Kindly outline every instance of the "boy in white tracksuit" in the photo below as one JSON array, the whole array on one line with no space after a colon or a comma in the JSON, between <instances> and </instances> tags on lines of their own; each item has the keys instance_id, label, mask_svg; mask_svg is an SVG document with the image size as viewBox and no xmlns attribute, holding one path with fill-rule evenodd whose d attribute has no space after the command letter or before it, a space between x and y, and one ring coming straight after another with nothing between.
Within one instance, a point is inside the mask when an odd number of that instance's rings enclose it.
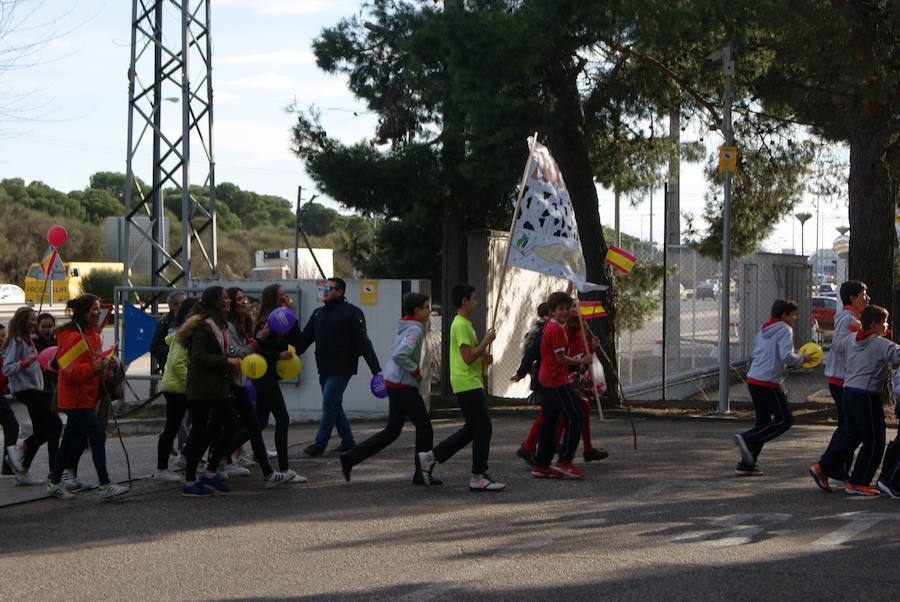
<instances>
[{"instance_id":1,"label":"boy in white tracksuit","mask_svg":"<svg viewBox=\"0 0 900 602\"><path fill-rule=\"evenodd\" d=\"M418 468L417 454L433 448L433 431L428 413L418 388L422 376L418 365L425 333L424 323L430 318L429 296L419 293L406 293L402 299L402 317L398 323L398 330L394 340L390 358L385 369L384 376L389 399L389 418L385 428L342 454L340 458L344 477L349 482L352 467L380 451L399 437L407 416L416 428L416 439L414 459L415 469L413 480L414 485L426 485ZM430 485L441 485L441 480L432 477Z\"/></svg>"},{"instance_id":2,"label":"boy in white tracksuit","mask_svg":"<svg viewBox=\"0 0 900 602\"><path fill-rule=\"evenodd\" d=\"M794 354L793 337L793 327L796 320L798 307L791 300L779 299L774 302L770 313L771 319L765 323L755 338L750 367L747 376L747 382L756 415L756 423L750 430L734 436L735 442L741 452L741 460L735 469L738 476L755 476L763 474L755 464L764 444L786 432L792 426L792 418L784 391L781 386L785 366L794 366L808 361L809 356Z\"/></svg>"},{"instance_id":3,"label":"boy in white tracksuit","mask_svg":"<svg viewBox=\"0 0 900 602\"><path fill-rule=\"evenodd\" d=\"M860 325L858 318L860 313L870 302L866 284L857 280L851 280L843 283L840 288L840 296L844 306L836 312L834 319L834 330L830 350L826 360L824 373L827 380L830 393L835 403L837 418L837 426L831 440L842 438L847 428L846 416L841 403L846 369L846 357L848 349ZM843 462L837 465L831 483L832 487L838 486L842 487L848 478L854 455L850 452Z\"/></svg>"},{"instance_id":4,"label":"boy in white tracksuit","mask_svg":"<svg viewBox=\"0 0 900 602\"><path fill-rule=\"evenodd\" d=\"M888 314L887 310L877 305L869 305L860 314L861 328L850 345L847 355L843 397L841 402L847 418L847 428L840 438L833 439L817 464L810 467L809 471L819 488L827 492L831 490L828 480L845 456L860 447L853 469L844 487L845 493L852 495L871 496L879 495L879 491L869 486L882 458L885 441L885 422L881 399L881 395L887 376L887 364L900 364L900 346L885 338Z\"/></svg>"}]
</instances>

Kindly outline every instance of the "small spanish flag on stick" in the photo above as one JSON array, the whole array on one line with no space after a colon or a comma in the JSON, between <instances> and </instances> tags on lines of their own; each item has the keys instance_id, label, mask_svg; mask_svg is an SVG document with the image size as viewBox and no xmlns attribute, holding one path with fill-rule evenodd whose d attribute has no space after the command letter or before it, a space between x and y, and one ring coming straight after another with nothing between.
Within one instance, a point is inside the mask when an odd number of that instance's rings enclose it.
<instances>
[{"instance_id":1,"label":"small spanish flag on stick","mask_svg":"<svg viewBox=\"0 0 900 602\"><path fill-rule=\"evenodd\" d=\"M605 261L623 273L629 274L637 260L637 258L614 246L609 245Z\"/></svg>"},{"instance_id":2,"label":"small spanish flag on stick","mask_svg":"<svg viewBox=\"0 0 900 602\"><path fill-rule=\"evenodd\" d=\"M51 272L54 264L58 257L58 253L57 248L51 247L45 255L40 264L41 271L44 276L48 276Z\"/></svg>"},{"instance_id":3,"label":"small spanish flag on stick","mask_svg":"<svg viewBox=\"0 0 900 602\"><path fill-rule=\"evenodd\" d=\"M582 318L587 319L602 317L607 317L607 312L600 302L594 301L581 301L579 304L579 308Z\"/></svg>"}]
</instances>

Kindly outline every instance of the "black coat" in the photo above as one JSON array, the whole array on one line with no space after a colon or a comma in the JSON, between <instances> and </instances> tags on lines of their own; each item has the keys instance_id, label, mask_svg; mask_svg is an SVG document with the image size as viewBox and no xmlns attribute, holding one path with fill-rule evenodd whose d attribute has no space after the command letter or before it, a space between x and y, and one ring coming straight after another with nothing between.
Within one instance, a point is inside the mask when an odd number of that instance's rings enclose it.
<instances>
[{"instance_id":1,"label":"black coat","mask_svg":"<svg viewBox=\"0 0 900 602\"><path fill-rule=\"evenodd\" d=\"M314 311L300 335L296 349L298 354L302 354L311 344L315 343L315 357L318 370L320 376L350 376L357 373L358 357L363 356L373 375L382 371L366 329L365 317L359 308L351 304L343 297L329 300Z\"/></svg>"}]
</instances>

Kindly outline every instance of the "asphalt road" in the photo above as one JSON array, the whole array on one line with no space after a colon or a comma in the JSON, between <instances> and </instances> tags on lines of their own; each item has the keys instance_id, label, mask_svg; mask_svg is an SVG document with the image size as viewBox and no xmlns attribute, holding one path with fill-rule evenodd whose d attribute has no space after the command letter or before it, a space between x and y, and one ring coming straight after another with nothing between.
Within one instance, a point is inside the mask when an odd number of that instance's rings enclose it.
<instances>
[{"instance_id":1,"label":"asphalt road","mask_svg":"<svg viewBox=\"0 0 900 602\"><path fill-rule=\"evenodd\" d=\"M514 453L529 424L527 416L495 417L491 473L509 487L502 493L469 493L467 483L471 455L468 448L434 471L446 484L428 488L410 485L413 433L409 430L391 447L354 470L352 483L344 483L335 453L312 459L301 458L300 450L312 437L313 425L291 428L292 464L310 483L265 491L258 474L238 481L233 493L208 499L182 499L175 486L138 480L129 496L100 503L93 492L79 493L74 501L42 500L0 508L2 599L138 600L289 599L318 600L562 600L833 599L896 600L899 582L900 502L820 493L805 472L827 442L829 427L799 426L765 448L760 462L767 476L739 479L732 472L737 455L730 436L748 425L731 421L644 420L637 422L638 450L632 449L631 429L626 419L594 423L595 442L611 451L610 459L584 466L588 476L583 482L534 480ZM136 473L148 473L152 462L152 436L127 439ZM435 420L436 441L447 436L460 422ZM358 440L380 428L380 424L355 424ZM112 475L124 476L117 459Z\"/></svg>"}]
</instances>

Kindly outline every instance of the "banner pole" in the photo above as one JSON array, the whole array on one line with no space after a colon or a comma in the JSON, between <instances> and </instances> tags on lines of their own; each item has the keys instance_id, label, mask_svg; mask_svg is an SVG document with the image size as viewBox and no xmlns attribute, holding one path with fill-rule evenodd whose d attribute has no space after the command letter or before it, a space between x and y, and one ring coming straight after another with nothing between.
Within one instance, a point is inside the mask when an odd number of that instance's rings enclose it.
<instances>
[{"instance_id":1,"label":"banner pole","mask_svg":"<svg viewBox=\"0 0 900 602\"><path fill-rule=\"evenodd\" d=\"M513 233L521 201L535 149L538 142L538 134L536 131L532 137L532 142L530 146L529 153L521 180L514 210L508 235L507 247L501 269L498 285L498 290L492 312L490 329L493 330L496 322L499 303L502 296L504 283L511 249Z\"/></svg>"}]
</instances>

